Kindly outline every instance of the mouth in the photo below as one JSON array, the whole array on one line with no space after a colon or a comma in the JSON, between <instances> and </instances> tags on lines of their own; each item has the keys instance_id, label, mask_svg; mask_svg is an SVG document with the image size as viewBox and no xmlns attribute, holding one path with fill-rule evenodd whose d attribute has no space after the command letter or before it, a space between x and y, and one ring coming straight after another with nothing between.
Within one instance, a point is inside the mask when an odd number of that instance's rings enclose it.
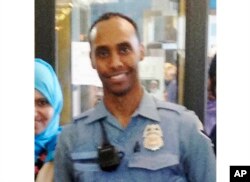
<instances>
[{"instance_id":1,"label":"mouth","mask_svg":"<svg viewBox=\"0 0 250 182\"><path fill-rule=\"evenodd\" d=\"M39 124L44 122L41 120L35 120L35 124Z\"/></svg>"},{"instance_id":2,"label":"mouth","mask_svg":"<svg viewBox=\"0 0 250 182\"><path fill-rule=\"evenodd\" d=\"M126 79L127 75L125 72L121 73L114 74L111 76L109 76L109 79L114 82L118 82L123 81Z\"/></svg>"}]
</instances>

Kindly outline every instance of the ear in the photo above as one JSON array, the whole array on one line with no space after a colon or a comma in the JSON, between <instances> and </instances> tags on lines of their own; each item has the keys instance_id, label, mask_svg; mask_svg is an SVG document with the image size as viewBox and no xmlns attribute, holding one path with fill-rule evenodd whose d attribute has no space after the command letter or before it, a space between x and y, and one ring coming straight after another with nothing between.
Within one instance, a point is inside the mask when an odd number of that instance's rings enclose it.
<instances>
[{"instance_id":1,"label":"ear","mask_svg":"<svg viewBox=\"0 0 250 182\"><path fill-rule=\"evenodd\" d=\"M141 42L140 44L140 60L141 62L144 58L145 54L145 49L143 44Z\"/></svg>"},{"instance_id":2,"label":"ear","mask_svg":"<svg viewBox=\"0 0 250 182\"><path fill-rule=\"evenodd\" d=\"M94 60L92 56L92 50L91 52L90 50L89 55L91 62L91 64L93 69L96 69L96 65Z\"/></svg>"}]
</instances>

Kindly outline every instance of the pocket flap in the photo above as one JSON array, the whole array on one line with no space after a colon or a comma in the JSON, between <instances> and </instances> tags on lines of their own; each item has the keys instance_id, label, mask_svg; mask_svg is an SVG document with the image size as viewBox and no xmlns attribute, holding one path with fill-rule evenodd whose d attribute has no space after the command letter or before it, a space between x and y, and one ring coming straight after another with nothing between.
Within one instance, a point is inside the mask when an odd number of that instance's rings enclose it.
<instances>
[{"instance_id":1,"label":"pocket flap","mask_svg":"<svg viewBox=\"0 0 250 182\"><path fill-rule=\"evenodd\" d=\"M129 161L128 166L132 168L142 168L152 170L156 170L167 167L172 166L179 164L179 160L178 156L170 153L163 153L153 156L146 156L138 154L134 155Z\"/></svg>"},{"instance_id":2,"label":"pocket flap","mask_svg":"<svg viewBox=\"0 0 250 182\"><path fill-rule=\"evenodd\" d=\"M73 165L75 169L75 170L80 171L99 171L100 169L100 168L97 161L98 156L97 151L90 151L88 152L77 152L71 153L71 158L73 161Z\"/></svg>"},{"instance_id":3,"label":"pocket flap","mask_svg":"<svg viewBox=\"0 0 250 182\"><path fill-rule=\"evenodd\" d=\"M77 160L92 159L96 159L98 156L97 151L91 151L87 152L77 152L71 153L71 157L73 160Z\"/></svg>"}]
</instances>

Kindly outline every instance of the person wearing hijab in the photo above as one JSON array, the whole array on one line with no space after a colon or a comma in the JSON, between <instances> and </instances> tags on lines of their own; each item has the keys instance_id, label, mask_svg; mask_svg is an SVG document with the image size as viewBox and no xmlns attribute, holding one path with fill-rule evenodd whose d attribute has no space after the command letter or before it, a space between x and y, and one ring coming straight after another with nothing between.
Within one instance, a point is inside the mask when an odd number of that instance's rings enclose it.
<instances>
[{"instance_id":1,"label":"person wearing hijab","mask_svg":"<svg viewBox=\"0 0 250 182\"><path fill-rule=\"evenodd\" d=\"M34 118L35 122L35 153L34 157L35 165L35 176L36 182L41 181L47 181L45 182L53 181L54 171L54 164L53 164L55 148L57 140L57 137L61 130L59 123L60 118L60 114L62 110L63 104L63 97L59 81L52 67L46 62L39 58L35 58L35 98L34 96L35 104L35 114Z\"/></svg>"}]
</instances>

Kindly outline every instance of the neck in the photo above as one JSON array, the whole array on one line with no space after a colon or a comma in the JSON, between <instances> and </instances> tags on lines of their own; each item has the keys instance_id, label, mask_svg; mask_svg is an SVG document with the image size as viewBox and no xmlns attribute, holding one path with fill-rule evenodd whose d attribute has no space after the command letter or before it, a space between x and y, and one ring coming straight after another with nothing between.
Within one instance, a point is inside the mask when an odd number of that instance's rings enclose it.
<instances>
[{"instance_id":1,"label":"neck","mask_svg":"<svg viewBox=\"0 0 250 182\"><path fill-rule=\"evenodd\" d=\"M119 96L112 94L105 94L105 91L104 94L104 103L107 108L112 114L120 123L123 127L126 127L128 124L130 120L132 115L139 105L143 95L143 90L140 85L139 87L136 88L123 95Z\"/></svg>"}]
</instances>

